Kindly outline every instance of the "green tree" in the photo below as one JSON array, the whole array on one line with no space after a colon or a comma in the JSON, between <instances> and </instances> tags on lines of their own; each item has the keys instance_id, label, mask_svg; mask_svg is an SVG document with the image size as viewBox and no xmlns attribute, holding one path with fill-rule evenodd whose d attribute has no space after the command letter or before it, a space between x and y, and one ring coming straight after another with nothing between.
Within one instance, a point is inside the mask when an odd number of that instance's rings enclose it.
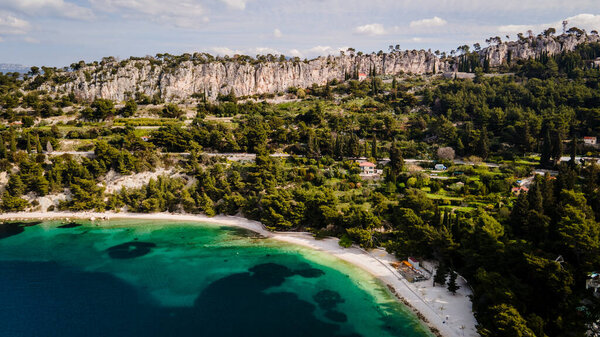
<instances>
[{"instance_id":1,"label":"green tree","mask_svg":"<svg viewBox=\"0 0 600 337\"><path fill-rule=\"evenodd\" d=\"M454 271L450 271L450 275L447 284L448 292L449 290L452 294L456 294L456 291L461 288L459 287L457 283L457 273Z\"/></svg>"}]
</instances>

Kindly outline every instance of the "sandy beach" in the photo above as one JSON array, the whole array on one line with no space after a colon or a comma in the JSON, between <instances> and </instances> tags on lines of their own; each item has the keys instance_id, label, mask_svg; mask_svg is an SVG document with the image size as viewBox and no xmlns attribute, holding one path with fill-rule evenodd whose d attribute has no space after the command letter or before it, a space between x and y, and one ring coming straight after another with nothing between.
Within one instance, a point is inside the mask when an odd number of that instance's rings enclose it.
<instances>
[{"instance_id":1,"label":"sandy beach","mask_svg":"<svg viewBox=\"0 0 600 337\"><path fill-rule=\"evenodd\" d=\"M54 212L22 212L0 214L0 221L37 219L42 220L60 219L67 220L81 219L92 220L127 219L140 219L174 221L187 221L244 228L279 241L306 247L327 253L363 269L387 284L391 291L404 303L413 309L422 320L434 331L445 337L464 336L478 336L475 326L476 322L472 312L469 296L471 292L465 281L460 277L458 283L461 287L456 295L452 295L443 287L433 287L431 280L415 283L408 283L389 263L396 261L395 257L380 249L367 251L355 246L350 248L344 248L339 246L337 237L317 240L309 233L287 232L270 232L259 222L235 216L222 216L208 217L201 215L161 213L143 214L138 213Z\"/></svg>"}]
</instances>

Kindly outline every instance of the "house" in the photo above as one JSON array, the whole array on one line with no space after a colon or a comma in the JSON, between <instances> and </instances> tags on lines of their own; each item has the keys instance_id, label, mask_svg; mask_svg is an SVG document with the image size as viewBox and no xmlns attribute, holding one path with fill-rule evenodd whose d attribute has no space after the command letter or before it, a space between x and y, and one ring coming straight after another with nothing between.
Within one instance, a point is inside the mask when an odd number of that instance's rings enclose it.
<instances>
[{"instance_id":1,"label":"house","mask_svg":"<svg viewBox=\"0 0 600 337\"><path fill-rule=\"evenodd\" d=\"M368 75L367 77L367 74L363 73L359 73L358 75L358 79L359 81L363 81L367 79Z\"/></svg>"},{"instance_id":2,"label":"house","mask_svg":"<svg viewBox=\"0 0 600 337\"><path fill-rule=\"evenodd\" d=\"M444 171L448 168L445 165L441 164L436 164L434 168L435 170L440 171Z\"/></svg>"},{"instance_id":3,"label":"house","mask_svg":"<svg viewBox=\"0 0 600 337\"><path fill-rule=\"evenodd\" d=\"M584 137L584 144L587 145L596 145L597 143L597 137Z\"/></svg>"},{"instance_id":4,"label":"house","mask_svg":"<svg viewBox=\"0 0 600 337\"><path fill-rule=\"evenodd\" d=\"M150 140L150 136L142 136L141 139L142 141L147 142Z\"/></svg>"},{"instance_id":5,"label":"house","mask_svg":"<svg viewBox=\"0 0 600 337\"><path fill-rule=\"evenodd\" d=\"M362 174L368 175L372 175L376 173L376 168L375 170L376 165L370 162L366 161L364 162L360 162L359 164Z\"/></svg>"},{"instance_id":6,"label":"house","mask_svg":"<svg viewBox=\"0 0 600 337\"><path fill-rule=\"evenodd\" d=\"M520 186L518 187L514 187L511 189L511 193L515 195L519 195L522 192L527 192L530 190L526 187L524 186Z\"/></svg>"},{"instance_id":7,"label":"house","mask_svg":"<svg viewBox=\"0 0 600 337\"><path fill-rule=\"evenodd\" d=\"M12 126L22 126L23 124L23 122L21 121L16 121L9 124Z\"/></svg>"}]
</instances>

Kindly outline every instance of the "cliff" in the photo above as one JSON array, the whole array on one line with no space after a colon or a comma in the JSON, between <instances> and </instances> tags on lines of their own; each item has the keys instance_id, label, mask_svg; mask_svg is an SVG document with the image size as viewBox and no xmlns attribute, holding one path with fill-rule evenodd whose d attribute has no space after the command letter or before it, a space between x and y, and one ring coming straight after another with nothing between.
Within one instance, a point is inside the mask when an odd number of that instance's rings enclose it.
<instances>
[{"instance_id":1,"label":"cliff","mask_svg":"<svg viewBox=\"0 0 600 337\"><path fill-rule=\"evenodd\" d=\"M193 57L181 58L176 61L152 58L130 59L119 62L112 60L104 61L100 64L83 66L77 70L61 74L60 85L51 80L41 85L40 89L54 93L73 93L82 99L106 98L121 102L136 93L142 93L149 96L160 94L165 101L183 101L195 93L207 93L210 99L215 99L219 93L228 94L232 89L236 96L249 96L258 94L284 92L290 87L306 88L314 84L322 85L333 79L342 80L347 76L357 72L368 73L372 69L383 75L397 75L405 73L426 74L454 71L454 58L441 59L428 51L397 51L390 53L358 55L347 53L337 56L320 57L309 61L291 60L256 61L249 58L229 59L197 59ZM482 60L488 58L492 67L499 66L508 60L526 59L545 53L550 55L572 50L581 43L600 41L599 37L594 35L563 35L556 37L541 36L493 45L478 52Z\"/></svg>"},{"instance_id":2,"label":"cliff","mask_svg":"<svg viewBox=\"0 0 600 337\"><path fill-rule=\"evenodd\" d=\"M85 66L78 70L65 73L67 80L63 84L45 83L39 89L57 93L74 93L81 98L91 100L98 97L121 101L129 95L139 92L151 96L159 92L166 101L177 101L188 98L193 94L206 92L212 100L219 94L228 94L232 89L237 96L250 96L256 94L284 92L290 87L308 87L314 84L322 85L333 79L344 80L345 76L357 72L367 73L374 68L378 74L395 75L406 73L420 74L450 71L450 65L427 51L405 51L378 55L374 54L360 55L347 54L339 56L320 57L306 62L295 60L251 62L244 61L222 60L198 63L192 59L175 64L147 59L126 60L121 62L114 61L92 66Z\"/></svg>"},{"instance_id":3,"label":"cliff","mask_svg":"<svg viewBox=\"0 0 600 337\"><path fill-rule=\"evenodd\" d=\"M584 35L578 36L573 34L563 35L557 36L544 36L540 35L532 38L525 38L519 41L512 41L490 46L478 52L482 59L488 58L491 67L497 67L508 61L509 54L511 61L533 58L544 53L550 55L559 54L563 52L572 51L579 45L585 43L595 43L600 42L600 37L596 35Z\"/></svg>"}]
</instances>

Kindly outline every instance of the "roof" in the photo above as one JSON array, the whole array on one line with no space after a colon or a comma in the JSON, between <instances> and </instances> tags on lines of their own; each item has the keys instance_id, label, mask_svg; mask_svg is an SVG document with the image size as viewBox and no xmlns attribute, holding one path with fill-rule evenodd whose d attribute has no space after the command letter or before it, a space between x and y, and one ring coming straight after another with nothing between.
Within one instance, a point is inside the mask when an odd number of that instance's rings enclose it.
<instances>
[{"instance_id":1,"label":"roof","mask_svg":"<svg viewBox=\"0 0 600 337\"><path fill-rule=\"evenodd\" d=\"M587 136L589 137L584 137L584 139L588 140L592 140L598 138L596 137L591 137Z\"/></svg>"},{"instance_id":2,"label":"roof","mask_svg":"<svg viewBox=\"0 0 600 337\"><path fill-rule=\"evenodd\" d=\"M376 165L370 162L362 162L358 165L361 167L375 167Z\"/></svg>"},{"instance_id":3,"label":"roof","mask_svg":"<svg viewBox=\"0 0 600 337\"><path fill-rule=\"evenodd\" d=\"M360 73L357 75L362 76L368 76L364 73Z\"/></svg>"}]
</instances>

